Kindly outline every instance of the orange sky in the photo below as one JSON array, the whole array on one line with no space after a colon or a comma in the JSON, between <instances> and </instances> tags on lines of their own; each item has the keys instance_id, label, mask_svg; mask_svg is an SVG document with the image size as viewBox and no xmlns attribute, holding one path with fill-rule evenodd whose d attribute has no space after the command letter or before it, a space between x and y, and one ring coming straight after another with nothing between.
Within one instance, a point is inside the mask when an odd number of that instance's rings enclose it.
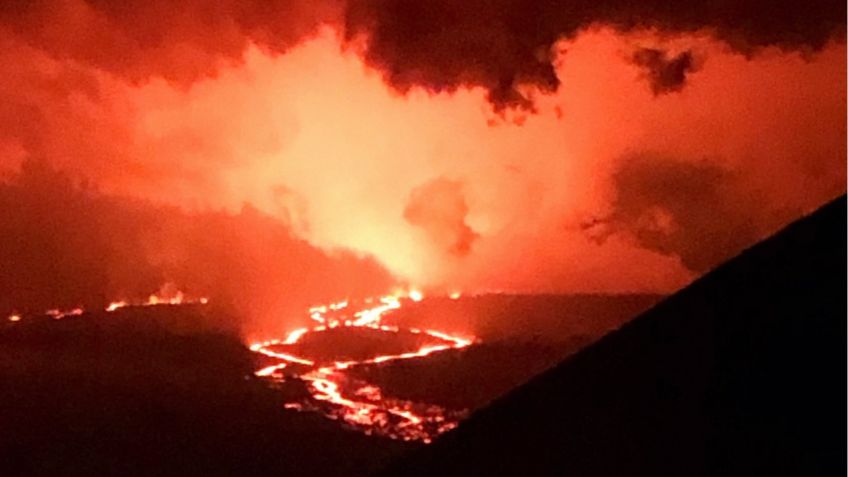
<instances>
[{"instance_id":1,"label":"orange sky","mask_svg":"<svg viewBox=\"0 0 848 477\"><path fill-rule=\"evenodd\" d=\"M177 206L190 214L217 209L237 214L246 203L291 228L294 235L331 254L340 249L375 258L400 280L439 290L576 291L672 291L722 259L845 190L846 44L834 43L808 56L769 48L748 59L707 36L661 37L647 31L624 34L593 28L557 45L557 75L562 84L555 94L535 93L536 115L507 110L505 118L495 114L480 88L433 95L415 87L405 96L387 87L378 73L365 66L353 48L343 49L333 30L326 27L316 36L281 54L249 44L241 60L222 58L212 75L185 85L154 75L142 81L128 81L90 64L51 55L9 38L0 53L7 79L0 87L0 96L13 99L0 108L0 166L9 179L29 156L43 159L78 180L85 178L101 193ZM657 96L631 58L637 48L692 51L699 64L680 91Z\"/></svg>"}]
</instances>

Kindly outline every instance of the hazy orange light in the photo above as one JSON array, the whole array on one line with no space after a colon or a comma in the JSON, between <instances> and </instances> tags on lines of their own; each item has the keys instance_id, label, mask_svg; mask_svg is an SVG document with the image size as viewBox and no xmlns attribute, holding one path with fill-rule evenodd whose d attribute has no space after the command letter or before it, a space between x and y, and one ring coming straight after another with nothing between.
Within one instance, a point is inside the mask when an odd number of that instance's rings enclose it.
<instances>
[{"instance_id":1,"label":"hazy orange light","mask_svg":"<svg viewBox=\"0 0 848 477\"><path fill-rule=\"evenodd\" d=\"M112 312L124 307L128 306L128 303L124 301L115 301L111 303L106 307L105 311L110 312Z\"/></svg>"}]
</instances>

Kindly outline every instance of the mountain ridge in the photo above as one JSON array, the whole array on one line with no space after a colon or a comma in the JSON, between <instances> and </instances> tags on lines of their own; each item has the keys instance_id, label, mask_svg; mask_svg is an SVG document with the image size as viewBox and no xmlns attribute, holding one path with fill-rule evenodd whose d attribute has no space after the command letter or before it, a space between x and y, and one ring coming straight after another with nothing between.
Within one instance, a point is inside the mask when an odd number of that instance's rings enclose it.
<instances>
[{"instance_id":1,"label":"mountain ridge","mask_svg":"<svg viewBox=\"0 0 848 477\"><path fill-rule=\"evenodd\" d=\"M747 250L592 345L478 412L454 431L392 466L383 475L774 475L844 475L845 439L845 253L846 208L844 195Z\"/></svg>"}]
</instances>

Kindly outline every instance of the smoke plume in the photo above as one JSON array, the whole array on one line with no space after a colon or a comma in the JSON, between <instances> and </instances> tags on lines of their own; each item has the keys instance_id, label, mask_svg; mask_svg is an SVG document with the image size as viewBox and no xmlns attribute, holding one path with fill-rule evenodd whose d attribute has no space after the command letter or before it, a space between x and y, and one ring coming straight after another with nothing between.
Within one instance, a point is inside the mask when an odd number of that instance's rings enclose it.
<instances>
[{"instance_id":1,"label":"smoke plume","mask_svg":"<svg viewBox=\"0 0 848 477\"><path fill-rule=\"evenodd\" d=\"M681 91L685 84L687 75L697 69L691 51L684 51L670 58L668 52L652 48L641 48L633 54L633 63L643 68L645 78L649 81L651 89L655 95L658 95Z\"/></svg>"},{"instance_id":2,"label":"smoke plume","mask_svg":"<svg viewBox=\"0 0 848 477\"><path fill-rule=\"evenodd\" d=\"M108 196L86 186L75 185L67 176L50 168L44 161L25 160L20 173L6 184L0 185L0 290L0 312L41 312L50 308L68 309L79 306L96 310L115 300L138 301L169 285L193 297L208 297L216 306L232 309L236 316L245 317L244 328L255 334L273 334L300 322L305 308L330 296L368 296L386 290L395 280L374 261L343 252L328 254L291 235L285 225L247 205L237 214L219 212L189 213L167 206L158 206L142 200Z\"/></svg>"},{"instance_id":3,"label":"smoke plume","mask_svg":"<svg viewBox=\"0 0 848 477\"><path fill-rule=\"evenodd\" d=\"M409 200L404 210L404 218L411 224L421 227L438 247L458 256L464 256L470 253L474 240L479 236L466 224L466 217L468 213L468 207L463 196L461 183L442 178L431 181L412 190Z\"/></svg>"},{"instance_id":4,"label":"smoke plume","mask_svg":"<svg viewBox=\"0 0 848 477\"><path fill-rule=\"evenodd\" d=\"M236 306L249 329L267 330L306 305L413 284L434 291L576 292L673 291L744 247L845 191L846 64L844 3L745 0L714 2L454 1L412 2L398 0L246 1L126 1L8 1L0 5L0 226L0 307L5 310L86 304L150 294L165 283Z\"/></svg>"}]
</instances>

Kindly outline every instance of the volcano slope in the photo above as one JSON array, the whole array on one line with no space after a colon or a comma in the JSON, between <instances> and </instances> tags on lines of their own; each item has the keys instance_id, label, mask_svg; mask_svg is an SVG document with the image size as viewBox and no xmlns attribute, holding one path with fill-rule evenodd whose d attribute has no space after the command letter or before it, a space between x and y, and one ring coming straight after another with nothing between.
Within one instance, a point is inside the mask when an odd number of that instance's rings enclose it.
<instances>
[{"instance_id":1,"label":"volcano slope","mask_svg":"<svg viewBox=\"0 0 848 477\"><path fill-rule=\"evenodd\" d=\"M498 476L747 475L845 475L846 369L846 200L843 196L723 265L629 323L477 413L456 429L390 467L383 476Z\"/></svg>"},{"instance_id":2,"label":"volcano slope","mask_svg":"<svg viewBox=\"0 0 848 477\"><path fill-rule=\"evenodd\" d=\"M253 377L254 357L233 330L221 329L217 324L237 321L230 315L217 316L211 306L126 307L114 312L94 311L57 320L46 316L30 316L15 324L0 319L0 476L233 476L274 475L324 477L360 475L384 467L389 460L410 447L402 443L358 434L316 415L283 410L281 396Z\"/></svg>"}]
</instances>

